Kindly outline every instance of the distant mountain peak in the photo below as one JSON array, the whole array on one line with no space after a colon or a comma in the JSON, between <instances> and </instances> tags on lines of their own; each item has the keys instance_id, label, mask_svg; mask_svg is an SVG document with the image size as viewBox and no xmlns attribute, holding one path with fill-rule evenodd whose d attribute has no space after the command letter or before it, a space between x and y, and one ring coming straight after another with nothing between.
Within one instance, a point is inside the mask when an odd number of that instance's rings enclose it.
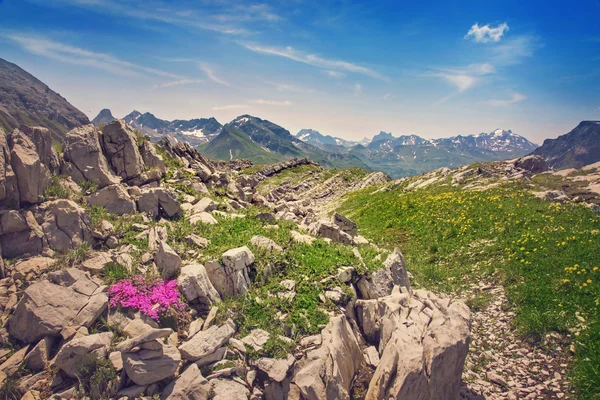
<instances>
[{"instance_id":1,"label":"distant mountain peak","mask_svg":"<svg viewBox=\"0 0 600 400\"><path fill-rule=\"evenodd\" d=\"M374 142L386 140L393 140L394 138L395 137L391 134L393 133L389 133L382 131L380 131L380 133L374 136L371 141L372 143Z\"/></svg>"},{"instance_id":2,"label":"distant mountain peak","mask_svg":"<svg viewBox=\"0 0 600 400\"><path fill-rule=\"evenodd\" d=\"M107 124L115 120L115 118L112 114L110 109L105 108L101 110L98 114L91 122L95 125L97 126L103 124Z\"/></svg>"},{"instance_id":3,"label":"distant mountain peak","mask_svg":"<svg viewBox=\"0 0 600 400\"><path fill-rule=\"evenodd\" d=\"M555 139L546 139L541 147L537 148L532 154L543 156L550 168L562 169L563 168L580 168L586 165L600 161L600 121L581 121L575 128L568 133L560 136Z\"/></svg>"}]
</instances>

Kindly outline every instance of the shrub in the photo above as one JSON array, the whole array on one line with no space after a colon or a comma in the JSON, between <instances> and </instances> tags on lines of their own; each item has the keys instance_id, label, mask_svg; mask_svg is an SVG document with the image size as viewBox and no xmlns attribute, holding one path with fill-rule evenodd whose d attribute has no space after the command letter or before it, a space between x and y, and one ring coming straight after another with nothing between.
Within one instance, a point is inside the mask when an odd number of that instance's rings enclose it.
<instances>
[{"instance_id":1,"label":"shrub","mask_svg":"<svg viewBox=\"0 0 600 400\"><path fill-rule=\"evenodd\" d=\"M122 280L112 285L109 289L110 305L114 307L122 307L135 309L157 321L172 318L177 322L184 323L187 319L186 307L177 288L177 283L175 280L165 281L161 278L149 277L139 275L129 279Z\"/></svg>"},{"instance_id":2,"label":"shrub","mask_svg":"<svg viewBox=\"0 0 600 400\"><path fill-rule=\"evenodd\" d=\"M81 188L83 193L86 194L90 194L98 190L98 186L97 184L87 180L82 180L78 182L78 184Z\"/></svg>"},{"instance_id":3,"label":"shrub","mask_svg":"<svg viewBox=\"0 0 600 400\"><path fill-rule=\"evenodd\" d=\"M72 194L70 190L62 184L64 177L57 175L53 175L49 184L44 193L44 200L55 199L70 199Z\"/></svg>"}]
</instances>

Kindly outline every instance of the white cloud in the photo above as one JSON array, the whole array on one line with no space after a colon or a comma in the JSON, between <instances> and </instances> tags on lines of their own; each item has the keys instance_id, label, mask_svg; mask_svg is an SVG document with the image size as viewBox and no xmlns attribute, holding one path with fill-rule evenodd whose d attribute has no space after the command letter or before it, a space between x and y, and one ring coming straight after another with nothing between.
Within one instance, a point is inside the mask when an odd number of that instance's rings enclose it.
<instances>
[{"instance_id":1,"label":"white cloud","mask_svg":"<svg viewBox=\"0 0 600 400\"><path fill-rule=\"evenodd\" d=\"M212 67L207 64L203 63L202 62L199 66L202 71L206 74L208 78L216 83L226 86L231 86L231 84L217 77Z\"/></svg>"},{"instance_id":2,"label":"white cloud","mask_svg":"<svg viewBox=\"0 0 600 400\"><path fill-rule=\"evenodd\" d=\"M271 55L287 58L298 62L329 70L341 71L361 74L389 82L389 78L377 72L372 69L348 62L344 61L326 59L313 54L309 54L296 50L289 46L284 48L270 47L245 43L241 44L249 50L262 54Z\"/></svg>"},{"instance_id":3,"label":"white cloud","mask_svg":"<svg viewBox=\"0 0 600 400\"><path fill-rule=\"evenodd\" d=\"M439 73L434 75L444 79L448 82L455 86L459 92L463 92L469 89L475 85L479 80L478 78L469 75L463 74L457 74Z\"/></svg>"},{"instance_id":4,"label":"white cloud","mask_svg":"<svg viewBox=\"0 0 600 400\"><path fill-rule=\"evenodd\" d=\"M392 93L387 93L383 95L383 99L387 100L391 98L392 98Z\"/></svg>"},{"instance_id":5,"label":"white cloud","mask_svg":"<svg viewBox=\"0 0 600 400\"><path fill-rule=\"evenodd\" d=\"M470 29L465 37L465 39L472 37L475 42L480 43L499 42L506 31L507 32L509 30L509 26L505 23L501 24L494 28L487 24L480 27L476 22Z\"/></svg>"},{"instance_id":6,"label":"white cloud","mask_svg":"<svg viewBox=\"0 0 600 400\"><path fill-rule=\"evenodd\" d=\"M353 91L355 96L359 96L363 94L363 89L361 84L359 83L355 83Z\"/></svg>"},{"instance_id":7,"label":"white cloud","mask_svg":"<svg viewBox=\"0 0 600 400\"><path fill-rule=\"evenodd\" d=\"M265 105L287 106L293 105L292 104L292 102L288 100L283 101L271 100L258 99L253 101L253 103Z\"/></svg>"},{"instance_id":8,"label":"white cloud","mask_svg":"<svg viewBox=\"0 0 600 400\"><path fill-rule=\"evenodd\" d=\"M186 78L179 75L135 64L127 61L121 60L109 54L95 52L61 43L41 37L30 36L19 34L4 34L3 36L11 40L23 48L27 52L45 57L62 62L92 67L96 68L119 75L128 76L138 76L143 73L145 74L160 76L178 80Z\"/></svg>"},{"instance_id":9,"label":"white cloud","mask_svg":"<svg viewBox=\"0 0 600 400\"><path fill-rule=\"evenodd\" d=\"M294 85L285 83L267 82L269 84L273 86L279 91L291 92L306 93L312 93L316 91L313 89L297 85Z\"/></svg>"},{"instance_id":10,"label":"white cloud","mask_svg":"<svg viewBox=\"0 0 600 400\"><path fill-rule=\"evenodd\" d=\"M172 81L159 84L155 84L153 87L154 89L171 87L175 86L184 85L188 85L201 84L206 82L204 80L196 79L182 79L180 80Z\"/></svg>"},{"instance_id":11,"label":"white cloud","mask_svg":"<svg viewBox=\"0 0 600 400\"><path fill-rule=\"evenodd\" d=\"M224 110L243 109L250 108L251 106L244 104L230 104L232 105L228 105L216 106L212 107L212 110L217 111Z\"/></svg>"},{"instance_id":12,"label":"white cloud","mask_svg":"<svg viewBox=\"0 0 600 400\"><path fill-rule=\"evenodd\" d=\"M537 38L533 36L520 36L506 41L501 44L497 45L490 49L492 58L495 63L503 65L514 65L520 63L523 59L528 58L533 56L534 51L542 46Z\"/></svg>"},{"instance_id":13,"label":"white cloud","mask_svg":"<svg viewBox=\"0 0 600 400\"><path fill-rule=\"evenodd\" d=\"M323 72L329 76L336 79L340 79L345 77L347 75L344 73L339 71L331 70L324 70Z\"/></svg>"},{"instance_id":14,"label":"white cloud","mask_svg":"<svg viewBox=\"0 0 600 400\"><path fill-rule=\"evenodd\" d=\"M486 102L489 104L495 106L508 106L515 103L525 100L527 97L520 93L516 92L514 92L510 99L493 99Z\"/></svg>"}]
</instances>

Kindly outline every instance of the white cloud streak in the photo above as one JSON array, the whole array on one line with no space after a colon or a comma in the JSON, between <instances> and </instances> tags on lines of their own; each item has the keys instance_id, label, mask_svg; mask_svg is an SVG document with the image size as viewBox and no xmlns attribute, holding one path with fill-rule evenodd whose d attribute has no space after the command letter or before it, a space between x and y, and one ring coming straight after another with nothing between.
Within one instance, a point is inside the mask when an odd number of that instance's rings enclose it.
<instances>
[{"instance_id":1,"label":"white cloud streak","mask_svg":"<svg viewBox=\"0 0 600 400\"><path fill-rule=\"evenodd\" d=\"M426 74L426 76L432 76L444 79L449 83L456 87L457 91L461 93L470 89L480 82L483 76L497 72L495 68L492 64L486 63L482 63L480 64L470 64L469 66L462 68L443 69L439 72L431 74Z\"/></svg>"},{"instance_id":2,"label":"white cloud streak","mask_svg":"<svg viewBox=\"0 0 600 400\"><path fill-rule=\"evenodd\" d=\"M354 86L353 92L355 96L361 96L363 93L363 89L361 84L360 83L356 83Z\"/></svg>"},{"instance_id":3,"label":"white cloud streak","mask_svg":"<svg viewBox=\"0 0 600 400\"><path fill-rule=\"evenodd\" d=\"M231 86L230 82L225 81L217 76L213 68L207 64L203 63L199 64L200 69L204 72L209 79L216 83L226 86Z\"/></svg>"},{"instance_id":4,"label":"white cloud streak","mask_svg":"<svg viewBox=\"0 0 600 400\"><path fill-rule=\"evenodd\" d=\"M205 81L204 80L196 79L183 79L179 80L173 81L157 84L156 83L153 87L154 89L165 88L176 86L185 85L192 85L205 83Z\"/></svg>"},{"instance_id":5,"label":"white cloud streak","mask_svg":"<svg viewBox=\"0 0 600 400\"><path fill-rule=\"evenodd\" d=\"M505 107L515 103L517 103L526 99L527 97L521 93L515 92L511 97L510 99L493 99L486 102L489 104L495 106L500 106Z\"/></svg>"},{"instance_id":6,"label":"white cloud streak","mask_svg":"<svg viewBox=\"0 0 600 400\"><path fill-rule=\"evenodd\" d=\"M250 108L251 106L244 104L230 104L232 105L228 105L216 106L212 107L212 110L217 111L226 110L243 109Z\"/></svg>"},{"instance_id":7,"label":"white cloud streak","mask_svg":"<svg viewBox=\"0 0 600 400\"><path fill-rule=\"evenodd\" d=\"M337 79L341 79L345 77L346 75L346 74L340 71L330 70L325 70L324 73L333 78Z\"/></svg>"},{"instance_id":8,"label":"white cloud streak","mask_svg":"<svg viewBox=\"0 0 600 400\"><path fill-rule=\"evenodd\" d=\"M506 31L510 30L508 24L503 23L494 28L487 24L480 27L476 22L470 29L464 39L472 38L476 43L482 43L499 42Z\"/></svg>"},{"instance_id":9,"label":"white cloud streak","mask_svg":"<svg viewBox=\"0 0 600 400\"><path fill-rule=\"evenodd\" d=\"M125 76L138 76L142 74L154 75L178 80L186 78L179 75L143 66L119 59L109 54L95 52L61 43L40 37L28 36L20 34L4 34L2 36L13 41L20 46L26 51L32 54L43 56L47 58L63 62L97 68L115 74Z\"/></svg>"},{"instance_id":10,"label":"white cloud streak","mask_svg":"<svg viewBox=\"0 0 600 400\"><path fill-rule=\"evenodd\" d=\"M322 69L340 71L360 74L385 81L390 81L389 78L377 72L370 68L351 63L346 61L326 59L313 54L309 54L296 50L290 46L283 48L263 46L254 44L242 43L244 47L251 51L262 54L283 57L298 62L314 66Z\"/></svg>"},{"instance_id":11,"label":"white cloud streak","mask_svg":"<svg viewBox=\"0 0 600 400\"><path fill-rule=\"evenodd\" d=\"M504 42L490 49L493 62L502 65L513 65L521 63L523 59L533 57L534 51L542 46L537 38L533 36L520 36Z\"/></svg>"},{"instance_id":12,"label":"white cloud streak","mask_svg":"<svg viewBox=\"0 0 600 400\"><path fill-rule=\"evenodd\" d=\"M270 100L259 99L251 101L254 103L264 105L286 106L288 106L292 105L292 102L288 100L283 101L271 100Z\"/></svg>"}]
</instances>

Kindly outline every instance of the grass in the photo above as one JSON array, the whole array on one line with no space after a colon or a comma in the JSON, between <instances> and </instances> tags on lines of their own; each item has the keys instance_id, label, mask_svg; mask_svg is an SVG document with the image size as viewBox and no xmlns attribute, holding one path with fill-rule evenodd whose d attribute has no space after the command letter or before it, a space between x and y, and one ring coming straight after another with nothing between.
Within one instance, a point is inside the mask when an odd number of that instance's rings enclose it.
<instances>
[{"instance_id":1,"label":"grass","mask_svg":"<svg viewBox=\"0 0 600 400\"><path fill-rule=\"evenodd\" d=\"M582 398L600 398L600 308L600 217L584 206L572 204L563 205L541 201L518 186L491 189L481 192L465 191L447 186L433 186L405 194L400 186L387 192L373 193L373 188L349 194L339 210L359 224L360 232L380 245L388 247L398 246L405 254L408 267L414 276L415 285L443 292L461 292L483 279L502 283L516 312L515 326L522 336L533 341L539 341L549 332L555 331L574 336L576 348L572 377ZM488 299L481 297L469 301L475 308L484 306Z\"/></svg>"},{"instance_id":2,"label":"grass","mask_svg":"<svg viewBox=\"0 0 600 400\"><path fill-rule=\"evenodd\" d=\"M88 395L93 399L106 399L110 398L109 392L115 391L117 382L116 382L118 375L110 360L97 357L98 356L91 356L78 368L77 377L79 382L78 387L78 392L82 394Z\"/></svg>"},{"instance_id":3,"label":"grass","mask_svg":"<svg viewBox=\"0 0 600 400\"><path fill-rule=\"evenodd\" d=\"M202 260L219 259L226 250L243 246L248 246L256 257L252 272L252 286L245 296L225 298L219 306L218 322L223 323L229 315L233 315L241 338L257 328L267 330L273 338L263 350L251 357L283 357L291 350L289 344L285 341L278 339L279 334L295 339L306 335L318 333L327 323L329 319L328 313L339 309L329 301L323 303L318 296L326 289L335 286L345 286L334 278L324 281L324 278L335 276L337 269L343 266L354 266L357 270L376 269L381 266L381 261L374 261L377 254L370 246L361 246L360 250L367 266L363 267L352 251L352 247L339 244L329 244L322 240L317 240L311 245L303 244L292 241L290 232L297 227L293 223L280 221L276 228L267 228L265 224L253 216L265 210L257 207L248 207L246 218L230 219L217 216L219 223L215 225L193 225L185 218L174 220L169 228L169 244L180 254L185 255L190 246L184 238L192 233L211 239L211 245L202 251ZM270 253L250 245L250 240L255 234L270 238L286 250L282 253ZM295 295L291 301L277 296L283 289L279 283L285 279L292 279L296 282ZM270 271L270 275L263 272Z\"/></svg>"},{"instance_id":4,"label":"grass","mask_svg":"<svg viewBox=\"0 0 600 400\"><path fill-rule=\"evenodd\" d=\"M52 266L51 270L57 270L69 268L73 267L79 264L87 259L91 254L91 246L86 241L80 245L64 253L60 254L56 257L56 263Z\"/></svg>"},{"instance_id":5,"label":"grass","mask_svg":"<svg viewBox=\"0 0 600 400\"><path fill-rule=\"evenodd\" d=\"M129 278L129 273L128 269L124 266L116 262L110 262L104 266L100 275L104 282L108 284L112 284L120 280Z\"/></svg>"},{"instance_id":6,"label":"grass","mask_svg":"<svg viewBox=\"0 0 600 400\"><path fill-rule=\"evenodd\" d=\"M44 192L44 199L45 201L57 199L71 199L74 195L74 193L66 187L63 183L66 177L59 175L52 175L50 183Z\"/></svg>"}]
</instances>

